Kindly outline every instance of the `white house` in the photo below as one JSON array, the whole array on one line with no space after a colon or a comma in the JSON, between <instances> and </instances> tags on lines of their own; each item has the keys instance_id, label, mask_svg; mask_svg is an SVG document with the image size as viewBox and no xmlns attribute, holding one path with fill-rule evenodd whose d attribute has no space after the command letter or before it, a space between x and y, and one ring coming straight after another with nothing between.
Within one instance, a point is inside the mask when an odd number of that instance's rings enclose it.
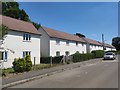
<instances>
[{"instance_id":1,"label":"white house","mask_svg":"<svg viewBox=\"0 0 120 90\"><path fill-rule=\"evenodd\" d=\"M115 47L109 44L104 43L106 44L104 45L106 50L104 51L109 51L113 50L116 51Z\"/></svg>"},{"instance_id":2,"label":"white house","mask_svg":"<svg viewBox=\"0 0 120 90\"><path fill-rule=\"evenodd\" d=\"M87 38L81 38L84 39L87 43L87 52L90 52L94 50L103 50L103 47L101 43L97 41Z\"/></svg>"},{"instance_id":3,"label":"white house","mask_svg":"<svg viewBox=\"0 0 120 90\"><path fill-rule=\"evenodd\" d=\"M39 32L42 34L41 39L41 56L56 56L65 55L69 55L73 54L78 51L78 52L83 53L87 53L88 51L88 53L94 50L103 50L103 44L100 42L84 37L81 37L78 35L77 34L75 35L70 34L56 30L48 28L41 26L43 27L39 28ZM112 45L106 44L105 45L106 51L111 50L115 50L115 49Z\"/></svg>"},{"instance_id":4,"label":"white house","mask_svg":"<svg viewBox=\"0 0 120 90\"><path fill-rule=\"evenodd\" d=\"M31 55L31 59L33 64L36 63L34 64L39 64L40 62L40 37L41 35L33 25L32 23L27 22L15 19L10 17L2 16L2 24L8 27L8 32L5 36L5 38L1 47L1 48L5 49L2 51L1 49L2 55L1 59L4 60L4 68L8 68L12 66L12 62L14 61L14 58L20 58L18 57L22 58L26 56L27 55Z\"/></svg>"},{"instance_id":5,"label":"white house","mask_svg":"<svg viewBox=\"0 0 120 90\"><path fill-rule=\"evenodd\" d=\"M59 31L44 27L40 27L42 28L39 28L39 32L42 34L41 39L41 56L56 56L65 55L69 55L73 54L78 51L78 52L82 53L86 53L86 42L82 39L75 35L70 34L63 32Z\"/></svg>"}]
</instances>

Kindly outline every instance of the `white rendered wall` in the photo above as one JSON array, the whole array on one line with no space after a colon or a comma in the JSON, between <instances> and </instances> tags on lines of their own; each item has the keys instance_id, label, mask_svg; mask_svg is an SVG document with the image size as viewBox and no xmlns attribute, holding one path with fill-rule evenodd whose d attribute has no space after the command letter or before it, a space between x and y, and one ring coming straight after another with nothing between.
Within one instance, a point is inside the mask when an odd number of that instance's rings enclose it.
<instances>
[{"instance_id":1,"label":"white rendered wall","mask_svg":"<svg viewBox=\"0 0 120 90\"><path fill-rule=\"evenodd\" d=\"M98 45L90 45L90 52L94 50L103 50L103 47Z\"/></svg>"},{"instance_id":2,"label":"white rendered wall","mask_svg":"<svg viewBox=\"0 0 120 90\"><path fill-rule=\"evenodd\" d=\"M50 56L56 56L56 52L59 51L60 51L60 55L65 55L65 52L68 51L70 52L70 55L76 53L74 52L79 51L80 53L84 53L82 52L86 53L86 45L85 43L83 47L81 43L78 44L78 46L76 46L76 42L70 41L69 40L69 45L66 45L66 42L67 40L58 39L60 40L60 45L57 45L56 43L56 39L55 38L51 38L50 43Z\"/></svg>"},{"instance_id":3,"label":"white rendered wall","mask_svg":"<svg viewBox=\"0 0 120 90\"><path fill-rule=\"evenodd\" d=\"M38 32L39 30L42 35L41 38L41 44L40 42L41 46L40 49L41 47L41 57L44 57L49 56L50 50L49 46L50 47L49 39L50 39L47 33L41 28L39 28Z\"/></svg>"},{"instance_id":4,"label":"white rendered wall","mask_svg":"<svg viewBox=\"0 0 120 90\"><path fill-rule=\"evenodd\" d=\"M7 48L14 51L16 53L13 53L9 51L8 52L8 58L7 62L4 62L4 67L7 68L11 67L12 65L13 60L14 62L14 58L23 58L23 51L31 51L31 59L33 64L34 62L34 56L36 59L36 64L40 64L40 37L39 35L31 34L31 41L23 41L23 34L24 34L23 32L9 31L9 33L5 39L4 44L4 48Z\"/></svg>"},{"instance_id":5,"label":"white rendered wall","mask_svg":"<svg viewBox=\"0 0 120 90\"><path fill-rule=\"evenodd\" d=\"M108 48L107 46L105 51L111 51L113 49L109 47Z\"/></svg>"}]
</instances>

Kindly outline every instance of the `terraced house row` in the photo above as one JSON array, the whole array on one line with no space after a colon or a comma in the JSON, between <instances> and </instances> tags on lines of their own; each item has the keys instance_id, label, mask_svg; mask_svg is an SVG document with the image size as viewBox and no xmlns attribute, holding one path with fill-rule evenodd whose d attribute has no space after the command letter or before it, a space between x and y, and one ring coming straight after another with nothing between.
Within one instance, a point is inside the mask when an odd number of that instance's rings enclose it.
<instances>
[{"instance_id":1,"label":"terraced house row","mask_svg":"<svg viewBox=\"0 0 120 90\"><path fill-rule=\"evenodd\" d=\"M31 57L32 63L39 64L40 64L40 57L55 56L65 55L69 55L73 54L78 51L78 52L83 53L91 52L93 50L103 50L103 44L100 42L84 37L82 37L77 34L70 34L56 30L52 29L42 26L38 30L34 27L32 23L27 22L19 20L9 17L0 15L0 18L2 18L1 24L8 27L9 30L5 36L4 40L1 44L0 42L0 52L2 52L1 57L2 55L1 59L4 60L4 68L8 68L12 66L12 62L14 61L14 58L21 58L26 56L27 55L31 55ZM112 45L106 44L105 45L106 50L115 50L115 49ZM35 59L35 63L34 61Z\"/></svg>"}]
</instances>

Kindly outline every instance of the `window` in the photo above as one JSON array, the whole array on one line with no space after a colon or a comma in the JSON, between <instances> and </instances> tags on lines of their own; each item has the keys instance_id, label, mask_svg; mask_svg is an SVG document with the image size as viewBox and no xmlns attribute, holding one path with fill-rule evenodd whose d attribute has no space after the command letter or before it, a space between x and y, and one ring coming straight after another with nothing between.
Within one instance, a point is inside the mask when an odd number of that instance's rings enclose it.
<instances>
[{"instance_id":1,"label":"window","mask_svg":"<svg viewBox=\"0 0 120 90\"><path fill-rule=\"evenodd\" d=\"M78 46L78 42L76 42L76 46Z\"/></svg>"},{"instance_id":2,"label":"window","mask_svg":"<svg viewBox=\"0 0 120 90\"><path fill-rule=\"evenodd\" d=\"M6 52L0 52L0 60L2 60L7 61L8 57L8 52L4 51Z\"/></svg>"},{"instance_id":3,"label":"window","mask_svg":"<svg viewBox=\"0 0 120 90\"><path fill-rule=\"evenodd\" d=\"M66 41L66 45L69 45L69 41Z\"/></svg>"},{"instance_id":4,"label":"window","mask_svg":"<svg viewBox=\"0 0 120 90\"><path fill-rule=\"evenodd\" d=\"M67 52L66 50L65 55L69 56L69 54L70 54L68 50Z\"/></svg>"},{"instance_id":5,"label":"window","mask_svg":"<svg viewBox=\"0 0 120 90\"><path fill-rule=\"evenodd\" d=\"M56 45L60 45L60 40L56 40Z\"/></svg>"},{"instance_id":6,"label":"window","mask_svg":"<svg viewBox=\"0 0 120 90\"><path fill-rule=\"evenodd\" d=\"M56 56L60 56L60 52L58 50L56 53Z\"/></svg>"},{"instance_id":7,"label":"window","mask_svg":"<svg viewBox=\"0 0 120 90\"><path fill-rule=\"evenodd\" d=\"M83 46L84 46L83 42L82 45Z\"/></svg>"},{"instance_id":8,"label":"window","mask_svg":"<svg viewBox=\"0 0 120 90\"><path fill-rule=\"evenodd\" d=\"M30 41L31 39L31 35L29 34L24 34L23 36L23 40L26 41Z\"/></svg>"},{"instance_id":9,"label":"window","mask_svg":"<svg viewBox=\"0 0 120 90\"><path fill-rule=\"evenodd\" d=\"M26 57L27 55L31 55L31 52L29 51L23 51L23 57Z\"/></svg>"}]
</instances>

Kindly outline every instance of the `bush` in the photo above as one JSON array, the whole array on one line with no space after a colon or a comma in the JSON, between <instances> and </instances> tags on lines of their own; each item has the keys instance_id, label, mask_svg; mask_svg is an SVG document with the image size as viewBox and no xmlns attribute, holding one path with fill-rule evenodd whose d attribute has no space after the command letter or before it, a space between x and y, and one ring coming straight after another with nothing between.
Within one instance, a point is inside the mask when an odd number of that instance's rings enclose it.
<instances>
[{"instance_id":1,"label":"bush","mask_svg":"<svg viewBox=\"0 0 120 90\"><path fill-rule=\"evenodd\" d=\"M52 57L52 63L55 64L60 63L60 62L63 57L64 56L55 56L57 57ZM41 57L41 63L50 64L51 60L51 57Z\"/></svg>"},{"instance_id":2,"label":"bush","mask_svg":"<svg viewBox=\"0 0 120 90\"><path fill-rule=\"evenodd\" d=\"M87 60L92 59L94 58L94 54L91 53L81 54L78 52L77 52L71 56L73 56L73 62L76 63L74 62L79 62Z\"/></svg>"},{"instance_id":3,"label":"bush","mask_svg":"<svg viewBox=\"0 0 120 90\"><path fill-rule=\"evenodd\" d=\"M120 51L117 51L118 54L120 54Z\"/></svg>"},{"instance_id":4,"label":"bush","mask_svg":"<svg viewBox=\"0 0 120 90\"><path fill-rule=\"evenodd\" d=\"M61 61L63 57L64 56L57 56L52 58L52 63L56 64L61 62Z\"/></svg>"},{"instance_id":5,"label":"bush","mask_svg":"<svg viewBox=\"0 0 120 90\"><path fill-rule=\"evenodd\" d=\"M25 57L26 63L26 70L24 71L30 71L32 67L32 64L30 55L28 55Z\"/></svg>"},{"instance_id":6,"label":"bush","mask_svg":"<svg viewBox=\"0 0 120 90\"><path fill-rule=\"evenodd\" d=\"M51 57L41 57L41 63L50 64L50 61Z\"/></svg>"},{"instance_id":7,"label":"bush","mask_svg":"<svg viewBox=\"0 0 120 90\"><path fill-rule=\"evenodd\" d=\"M113 50L108 50L110 51L106 51L105 53L109 52L113 52L113 53L117 54L117 51Z\"/></svg>"},{"instance_id":8,"label":"bush","mask_svg":"<svg viewBox=\"0 0 120 90\"><path fill-rule=\"evenodd\" d=\"M102 50L95 50L90 53L93 53L95 58L102 58L103 57L105 52Z\"/></svg>"},{"instance_id":9,"label":"bush","mask_svg":"<svg viewBox=\"0 0 120 90\"><path fill-rule=\"evenodd\" d=\"M13 68L9 68L5 69L2 69L2 76L6 76L11 73L15 73L14 72Z\"/></svg>"},{"instance_id":10,"label":"bush","mask_svg":"<svg viewBox=\"0 0 120 90\"><path fill-rule=\"evenodd\" d=\"M13 64L13 68L15 72L19 72L30 71L32 67L32 64L31 59L29 55L28 55L24 58L15 58Z\"/></svg>"}]
</instances>

